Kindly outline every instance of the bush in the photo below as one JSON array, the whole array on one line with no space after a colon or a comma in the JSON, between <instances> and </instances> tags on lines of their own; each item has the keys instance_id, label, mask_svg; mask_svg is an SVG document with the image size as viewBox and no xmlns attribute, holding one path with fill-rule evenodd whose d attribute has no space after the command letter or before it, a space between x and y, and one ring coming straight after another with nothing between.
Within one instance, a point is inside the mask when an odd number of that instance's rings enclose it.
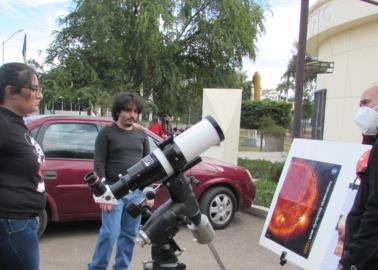
<instances>
[{"instance_id":1,"label":"bush","mask_svg":"<svg viewBox=\"0 0 378 270\"><path fill-rule=\"evenodd\" d=\"M255 178L262 179L260 178L268 179L270 176L271 172L272 162L265 160L255 160L243 159L239 158L238 161L238 165L245 168L249 170L254 179Z\"/></svg>"},{"instance_id":2,"label":"bush","mask_svg":"<svg viewBox=\"0 0 378 270\"><path fill-rule=\"evenodd\" d=\"M274 182L278 183L279 180L284 166L284 162L275 162L272 166L270 171L270 175L269 180L273 181Z\"/></svg>"},{"instance_id":3,"label":"bush","mask_svg":"<svg viewBox=\"0 0 378 270\"><path fill-rule=\"evenodd\" d=\"M271 202L283 169L284 162L275 162L275 163L265 160L254 160L244 159L238 158L238 165L243 167L249 170L252 176L255 180L260 179L257 181L255 181L256 187L256 194L254 204L266 207L270 207Z\"/></svg>"},{"instance_id":4,"label":"bush","mask_svg":"<svg viewBox=\"0 0 378 270\"><path fill-rule=\"evenodd\" d=\"M261 122L260 131L265 135L272 135L281 137L285 136L287 129L282 127L282 126L277 125L270 116L264 116L261 118Z\"/></svg>"},{"instance_id":5,"label":"bush","mask_svg":"<svg viewBox=\"0 0 378 270\"><path fill-rule=\"evenodd\" d=\"M245 168L249 170L251 174L254 179L267 179L274 182L278 182L284 165L284 162L276 162L274 163L270 161L266 160L252 160L239 158L238 161L238 165Z\"/></svg>"},{"instance_id":6,"label":"bush","mask_svg":"<svg viewBox=\"0 0 378 270\"><path fill-rule=\"evenodd\" d=\"M279 102L268 100L264 100L260 101L242 101L241 118L241 127L248 129L261 129L261 124L262 118L268 116L273 120L275 124L286 129L288 128L291 122L291 104L286 102Z\"/></svg>"},{"instance_id":7,"label":"bush","mask_svg":"<svg viewBox=\"0 0 378 270\"><path fill-rule=\"evenodd\" d=\"M256 194L254 202L255 206L256 205L267 207L269 208L277 186L277 183L267 180L263 179L256 181Z\"/></svg>"}]
</instances>

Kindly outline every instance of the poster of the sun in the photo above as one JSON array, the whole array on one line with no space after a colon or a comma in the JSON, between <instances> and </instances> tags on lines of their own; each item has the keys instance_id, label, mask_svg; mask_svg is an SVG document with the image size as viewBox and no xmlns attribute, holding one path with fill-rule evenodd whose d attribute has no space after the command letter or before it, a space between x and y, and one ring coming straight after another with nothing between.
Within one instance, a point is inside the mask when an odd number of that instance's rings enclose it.
<instances>
[{"instance_id":1,"label":"poster of the sun","mask_svg":"<svg viewBox=\"0 0 378 270\"><path fill-rule=\"evenodd\" d=\"M342 245L338 236L340 227L344 225L345 218L351 208L358 185L358 180L356 176L356 169L362 156L369 150L370 146L363 145L311 140L295 139L293 143L287 158L260 237L260 244L280 255L283 251L287 251L287 259L305 269L336 269L340 255L339 251Z\"/></svg>"},{"instance_id":2,"label":"poster of the sun","mask_svg":"<svg viewBox=\"0 0 378 270\"><path fill-rule=\"evenodd\" d=\"M311 249L330 197L341 168L341 165L293 157L290 161L289 167L281 189L265 236L270 239L284 246L303 257L307 258Z\"/></svg>"}]
</instances>

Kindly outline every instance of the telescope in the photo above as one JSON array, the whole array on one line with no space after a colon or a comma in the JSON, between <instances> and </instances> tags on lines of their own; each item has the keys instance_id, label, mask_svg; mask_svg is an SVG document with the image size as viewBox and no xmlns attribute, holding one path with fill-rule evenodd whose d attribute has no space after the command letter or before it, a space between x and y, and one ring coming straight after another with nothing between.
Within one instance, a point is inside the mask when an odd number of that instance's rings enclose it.
<instances>
[{"instance_id":1,"label":"telescope","mask_svg":"<svg viewBox=\"0 0 378 270\"><path fill-rule=\"evenodd\" d=\"M119 180L111 185L107 185L100 179L90 173L86 175L84 179L91 189L96 203L117 204L117 200L121 198L128 193L137 189L143 190L143 188L150 185L154 182L173 175L178 172L181 172L204 151L224 140L224 135L220 127L217 123L211 116L208 116L181 134L176 137L170 137L158 145L158 148L128 169L125 175L121 176Z\"/></svg>"},{"instance_id":2,"label":"telescope","mask_svg":"<svg viewBox=\"0 0 378 270\"><path fill-rule=\"evenodd\" d=\"M93 172L88 173L84 179L89 186L97 203L117 204L117 200L129 193L138 189L142 190L160 179L161 185L166 187L170 195L170 199L158 208L150 217L139 232L136 240L142 247L147 244L151 244L152 261L144 264L144 270L181 270L186 269L186 265L177 261L177 252L183 252L173 238L179 230L179 225L186 224L191 231L197 242L201 244L207 244L221 269L225 269L215 249L211 243L214 237L214 231L206 215L201 213L198 202L193 193L191 184L197 180L186 176L183 173L201 161L199 155L213 146L218 145L224 140L224 135L218 123L210 115L176 137L171 137L161 142L155 150L127 170L125 175L121 175L118 181L113 184L108 185Z\"/></svg>"}]
</instances>

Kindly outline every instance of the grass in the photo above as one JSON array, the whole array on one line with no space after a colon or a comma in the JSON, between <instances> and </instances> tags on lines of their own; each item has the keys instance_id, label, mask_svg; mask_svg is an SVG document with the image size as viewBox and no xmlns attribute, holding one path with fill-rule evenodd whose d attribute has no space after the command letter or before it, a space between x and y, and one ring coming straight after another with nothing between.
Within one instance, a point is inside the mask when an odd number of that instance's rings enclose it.
<instances>
[{"instance_id":1,"label":"grass","mask_svg":"<svg viewBox=\"0 0 378 270\"><path fill-rule=\"evenodd\" d=\"M260 150L259 148L255 147L251 147L239 145L239 151L248 152L259 152Z\"/></svg>"},{"instance_id":2,"label":"grass","mask_svg":"<svg viewBox=\"0 0 378 270\"><path fill-rule=\"evenodd\" d=\"M276 183L272 181L262 179L255 182L256 186L256 194L254 202L255 205L263 206L269 208L277 186L277 183Z\"/></svg>"}]
</instances>

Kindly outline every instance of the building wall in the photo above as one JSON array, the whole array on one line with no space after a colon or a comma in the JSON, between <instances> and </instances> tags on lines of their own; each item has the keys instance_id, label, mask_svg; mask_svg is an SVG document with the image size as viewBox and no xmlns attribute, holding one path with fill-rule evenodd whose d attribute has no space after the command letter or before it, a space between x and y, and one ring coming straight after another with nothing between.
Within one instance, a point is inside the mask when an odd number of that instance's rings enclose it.
<instances>
[{"instance_id":1,"label":"building wall","mask_svg":"<svg viewBox=\"0 0 378 270\"><path fill-rule=\"evenodd\" d=\"M360 94L371 84L378 81L378 6L355 0L320 0L310 7L307 43L307 52L323 61L334 61L334 72L330 74L319 74L317 80L317 89L327 89L324 131L324 140L360 143L361 136L357 127L353 122L353 118L358 108Z\"/></svg>"},{"instance_id":2,"label":"building wall","mask_svg":"<svg viewBox=\"0 0 378 270\"><path fill-rule=\"evenodd\" d=\"M237 165L238 155L241 110L242 90L240 89L210 89L204 89L203 94L203 98L202 117L210 115L215 119L222 129L226 139L218 146L215 146L204 152L202 155L224 161L232 164Z\"/></svg>"}]
</instances>

